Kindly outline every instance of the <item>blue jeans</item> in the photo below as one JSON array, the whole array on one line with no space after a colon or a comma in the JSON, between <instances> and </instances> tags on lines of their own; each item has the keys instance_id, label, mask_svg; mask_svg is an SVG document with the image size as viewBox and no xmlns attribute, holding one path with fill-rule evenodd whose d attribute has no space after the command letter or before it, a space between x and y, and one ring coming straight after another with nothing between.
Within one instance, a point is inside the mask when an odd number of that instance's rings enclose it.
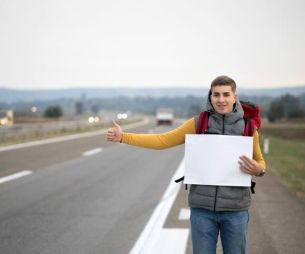
<instances>
[{"instance_id":1,"label":"blue jeans","mask_svg":"<svg viewBox=\"0 0 305 254\"><path fill-rule=\"evenodd\" d=\"M191 226L193 250L193 254L215 254L218 237L219 232L221 239L224 254L246 254L247 244L247 236L249 216L248 211L228 212L215 212L200 208L191 208Z\"/></svg>"}]
</instances>

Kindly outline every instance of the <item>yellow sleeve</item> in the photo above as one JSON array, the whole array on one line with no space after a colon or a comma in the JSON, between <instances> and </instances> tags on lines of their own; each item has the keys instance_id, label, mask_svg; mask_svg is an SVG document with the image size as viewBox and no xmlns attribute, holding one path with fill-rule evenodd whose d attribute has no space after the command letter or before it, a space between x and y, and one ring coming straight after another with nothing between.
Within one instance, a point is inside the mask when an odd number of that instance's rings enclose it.
<instances>
[{"instance_id":1,"label":"yellow sleeve","mask_svg":"<svg viewBox=\"0 0 305 254\"><path fill-rule=\"evenodd\" d=\"M168 148L182 144L185 142L185 134L195 134L195 119L191 118L185 122L177 128L168 132L157 134L141 134L129 133L123 132L122 142L127 144L146 148L157 149L163 149Z\"/></svg>"},{"instance_id":2,"label":"yellow sleeve","mask_svg":"<svg viewBox=\"0 0 305 254\"><path fill-rule=\"evenodd\" d=\"M253 159L258 162L261 167L265 169L266 169L266 164L261 151L259 141L259 134L256 130L253 135Z\"/></svg>"}]
</instances>

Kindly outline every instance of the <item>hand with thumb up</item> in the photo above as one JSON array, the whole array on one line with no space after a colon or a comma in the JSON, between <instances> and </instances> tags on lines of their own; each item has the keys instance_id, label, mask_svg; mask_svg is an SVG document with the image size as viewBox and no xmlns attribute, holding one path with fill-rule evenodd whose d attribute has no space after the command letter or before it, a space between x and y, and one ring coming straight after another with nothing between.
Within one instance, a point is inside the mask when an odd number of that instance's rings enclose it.
<instances>
[{"instance_id":1,"label":"hand with thumb up","mask_svg":"<svg viewBox=\"0 0 305 254\"><path fill-rule=\"evenodd\" d=\"M122 136L122 130L120 126L121 125L118 125L113 119L112 121L113 127L108 129L106 135L107 141L117 142L121 142Z\"/></svg>"}]
</instances>

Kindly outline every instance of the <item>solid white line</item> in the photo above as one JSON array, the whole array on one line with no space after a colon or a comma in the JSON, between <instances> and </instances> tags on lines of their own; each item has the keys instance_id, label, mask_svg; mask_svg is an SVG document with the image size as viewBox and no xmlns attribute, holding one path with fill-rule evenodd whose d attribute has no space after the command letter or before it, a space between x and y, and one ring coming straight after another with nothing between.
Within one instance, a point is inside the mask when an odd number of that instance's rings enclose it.
<instances>
[{"instance_id":1,"label":"solid white line","mask_svg":"<svg viewBox=\"0 0 305 254\"><path fill-rule=\"evenodd\" d=\"M4 177L0 178L0 184L16 179L27 175L32 174L32 171L21 171L21 172L14 174Z\"/></svg>"},{"instance_id":2,"label":"solid white line","mask_svg":"<svg viewBox=\"0 0 305 254\"><path fill-rule=\"evenodd\" d=\"M4 147L0 147L0 152L12 150L29 147L34 146L47 144L59 142L76 139L105 134L108 128L107 129L103 129L98 131L82 133L80 134L76 134L64 136L62 137L50 138L42 140L35 141L18 144L6 146ZM149 118L145 118L142 122L139 123L135 123L123 126L121 127L125 130L135 127L139 127L140 126L145 125L149 122ZM103 139L103 137L100 138Z\"/></svg>"},{"instance_id":3,"label":"solid white line","mask_svg":"<svg viewBox=\"0 0 305 254\"><path fill-rule=\"evenodd\" d=\"M97 153L102 152L103 149L101 148L98 148L94 149L87 151L83 153L83 156L90 156Z\"/></svg>"},{"instance_id":4,"label":"solid white line","mask_svg":"<svg viewBox=\"0 0 305 254\"><path fill-rule=\"evenodd\" d=\"M137 241L129 253L129 254L152 253L156 253L153 248L157 245L156 243L162 230L162 228L169 212L174 202L179 191L180 185L174 182L174 180L181 177L184 173L184 158L180 164L176 172L172 178L168 187L154 211L148 222L145 227ZM163 247L166 248L166 246Z\"/></svg>"},{"instance_id":5,"label":"solid white line","mask_svg":"<svg viewBox=\"0 0 305 254\"><path fill-rule=\"evenodd\" d=\"M181 208L179 214L178 219L181 220L189 220L190 218L190 209L188 208Z\"/></svg>"}]
</instances>

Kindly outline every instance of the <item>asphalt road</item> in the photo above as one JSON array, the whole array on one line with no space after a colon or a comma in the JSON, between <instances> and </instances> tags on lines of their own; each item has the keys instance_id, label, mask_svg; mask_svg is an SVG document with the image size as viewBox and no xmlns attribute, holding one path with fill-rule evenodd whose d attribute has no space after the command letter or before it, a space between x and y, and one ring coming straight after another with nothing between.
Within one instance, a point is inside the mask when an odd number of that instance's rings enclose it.
<instances>
[{"instance_id":1,"label":"asphalt road","mask_svg":"<svg viewBox=\"0 0 305 254\"><path fill-rule=\"evenodd\" d=\"M128 253L135 243L161 197L183 156L183 146L163 151L157 151L132 147L122 144L107 143L102 135L90 137L0 152L1 167L0 171L2 176L25 170L32 170L32 174L24 177L0 184L0 254L27 254L63 253L67 254L88 253ZM137 132L146 132L155 130L153 124L133 130ZM98 148L103 148L101 152L88 156L83 156L83 153Z\"/></svg>"},{"instance_id":2,"label":"asphalt road","mask_svg":"<svg viewBox=\"0 0 305 254\"><path fill-rule=\"evenodd\" d=\"M103 135L99 134L94 136L73 139L60 142L5 151L0 151L0 178L20 171L31 170L33 173L24 177L0 184L0 254L19 254L72 253L105 254L128 253L135 245L155 210L173 175L182 160L184 150L183 146L160 151L142 149L125 145L106 142ZM256 195L252 195L252 203L250 211L248 254L295 254L304 253L305 245L305 203L285 189L272 174L268 173L262 178L257 179ZM181 218L181 211L187 212L187 193L182 185L162 225L162 230L156 231L160 235L158 251L143 249L142 253L184 253L191 254L192 250L189 231L188 213ZM170 129L165 127L155 127L153 123L127 131L142 132L162 132ZM176 239L187 231L185 242ZM183 247L176 251L168 251L179 244ZM84 156L85 152L95 151L99 151L89 156ZM217 253L222 253L220 242Z\"/></svg>"}]
</instances>

